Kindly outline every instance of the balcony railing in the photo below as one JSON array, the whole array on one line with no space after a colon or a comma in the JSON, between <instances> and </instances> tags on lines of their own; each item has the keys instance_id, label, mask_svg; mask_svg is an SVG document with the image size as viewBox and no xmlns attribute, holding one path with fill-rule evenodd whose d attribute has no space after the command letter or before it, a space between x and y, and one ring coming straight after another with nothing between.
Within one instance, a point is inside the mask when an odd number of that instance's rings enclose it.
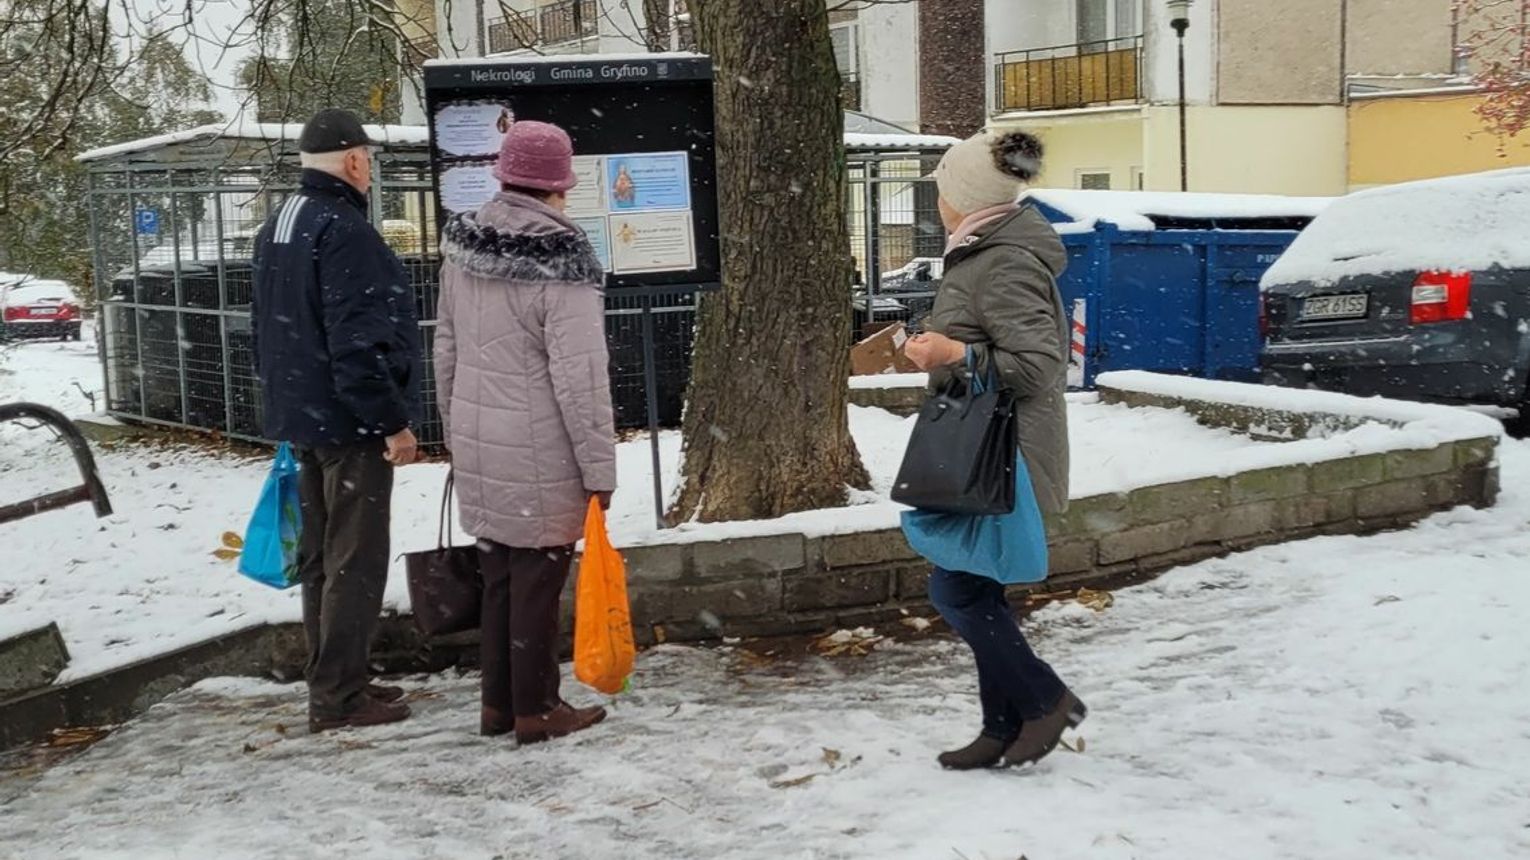
<instances>
[{"instance_id":1,"label":"balcony railing","mask_svg":"<svg viewBox=\"0 0 1530 860\"><path fill-rule=\"evenodd\" d=\"M600 12L598 0L562 0L525 12L507 11L506 17L489 22L487 26L488 53L494 54L518 51L543 46L577 41L598 36Z\"/></svg>"},{"instance_id":2,"label":"balcony railing","mask_svg":"<svg viewBox=\"0 0 1530 860\"><path fill-rule=\"evenodd\" d=\"M999 112L1052 110L1139 102L1142 94L1143 36L997 54L995 69L995 107Z\"/></svg>"}]
</instances>

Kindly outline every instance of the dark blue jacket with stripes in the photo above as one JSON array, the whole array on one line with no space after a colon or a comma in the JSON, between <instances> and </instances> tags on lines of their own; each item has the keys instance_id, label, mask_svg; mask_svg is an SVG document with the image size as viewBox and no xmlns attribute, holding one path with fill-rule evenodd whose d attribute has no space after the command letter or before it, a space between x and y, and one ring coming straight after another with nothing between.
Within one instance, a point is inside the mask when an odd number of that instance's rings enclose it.
<instances>
[{"instance_id":1,"label":"dark blue jacket with stripes","mask_svg":"<svg viewBox=\"0 0 1530 860\"><path fill-rule=\"evenodd\" d=\"M388 435L420 423L420 339L413 290L402 265L366 217L367 198L343 180L320 171L304 169L300 187L259 230L255 241L252 322L256 344L256 361L263 392L264 430L268 438L310 447L344 445Z\"/></svg>"}]
</instances>

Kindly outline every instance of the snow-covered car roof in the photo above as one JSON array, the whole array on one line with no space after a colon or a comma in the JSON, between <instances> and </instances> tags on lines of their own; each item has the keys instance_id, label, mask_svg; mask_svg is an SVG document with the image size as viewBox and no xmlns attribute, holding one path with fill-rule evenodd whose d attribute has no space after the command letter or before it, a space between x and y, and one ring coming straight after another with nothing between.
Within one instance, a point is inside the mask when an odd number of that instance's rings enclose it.
<instances>
[{"instance_id":1,"label":"snow-covered car roof","mask_svg":"<svg viewBox=\"0 0 1530 860\"><path fill-rule=\"evenodd\" d=\"M1055 225L1061 233L1091 231L1100 223L1108 223L1126 231L1150 231L1158 229L1161 221L1247 221L1261 219L1311 219L1323 211L1335 198L1249 194L1035 189L1028 193L1035 200L1067 220Z\"/></svg>"},{"instance_id":2,"label":"snow-covered car roof","mask_svg":"<svg viewBox=\"0 0 1530 860\"><path fill-rule=\"evenodd\" d=\"M1530 268L1530 242L1525 231L1530 222L1530 168L1511 169L1400 184L1358 192L1335 201L1296 240L1263 277L1262 287L1299 283L1330 284L1346 277L1408 271L1445 270L1478 271L1493 268Z\"/></svg>"},{"instance_id":3,"label":"snow-covered car roof","mask_svg":"<svg viewBox=\"0 0 1530 860\"><path fill-rule=\"evenodd\" d=\"M0 298L0 304L7 306L42 301L59 300L78 301L72 286L62 281L52 280L33 280L6 290Z\"/></svg>"}]
</instances>

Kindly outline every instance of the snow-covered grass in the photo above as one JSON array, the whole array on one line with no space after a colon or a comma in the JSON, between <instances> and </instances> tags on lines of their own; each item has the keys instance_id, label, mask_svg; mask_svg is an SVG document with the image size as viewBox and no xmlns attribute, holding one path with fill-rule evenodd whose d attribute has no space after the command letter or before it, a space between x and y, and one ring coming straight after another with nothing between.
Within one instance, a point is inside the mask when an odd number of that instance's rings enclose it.
<instances>
[{"instance_id":1,"label":"snow-covered grass","mask_svg":"<svg viewBox=\"0 0 1530 860\"><path fill-rule=\"evenodd\" d=\"M1099 614L1072 603L1045 608L1027 625L1036 647L1091 706L1082 755L1061 751L1028 772L951 773L933 765L937 750L969 739L979 723L974 674L962 646L930 636L882 648L868 657L765 664L738 651L665 647L642 655L632 692L618 699L608 722L582 736L528 748L476 736L476 679L439 676L411 680L416 717L395 727L318 736L302 735L302 687L223 679L180 694L79 757L0 792L0 823L6 850L20 857L288 859L337 851L384 860L607 860L906 858L910 860L1125 858L1308 860L1315 858L1504 858L1530 856L1530 735L1523 726L1530 664L1522 618L1530 595L1530 442L1506 442L1501 505L1441 514L1408 531L1363 538L1333 537L1271 547L1170 572L1152 583L1116 593L1114 605ZM569 681L569 698L591 701Z\"/></svg>"},{"instance_id":2,"label":"snow-covered grass","mask_svg":"<svg viewBox=\"0 0 1530 860\"><path fill-rule=\"evenodd\" d=\"M203 448L129 445L97 451L100 470L117 512L97 521L87 507L75 507L0 527L0 616L12 627L58 622L74 658L62 679L78 678L247 626L301 617L296 591L280 593L237 576L232 564L213 557L223 531L241 532L265 475L266 460ZM618 447L618 490L609 520L618 547L796 532L815 535L897 527L900 507L887 498L913 422L878 409L851 408L852 429L875 486L853 506L757 522L683 525L674 530L658 531L653 509L648 439L626 442ZM1182 412L1100 405L1092 396L1070 396L1075 496L1128 489L1199 473L1246 450L1271 447L1228 432L1201 427ZM0 360L0 401L35 400L77 415L90 410L86 392L100 389L100 373L89 336L81 344L33 343L20 345ZM79 482L68 452L47 433L0 425L0 501L12 501ZM392 512L393 542L396 553L434 546L444 465L423 463L399 471ZM659 438L667 490L678 480L680 437L671 431ZM406 610L408 599L401 559L395 561L386 598L388 606Z\"/></svg>"}]
</instances>

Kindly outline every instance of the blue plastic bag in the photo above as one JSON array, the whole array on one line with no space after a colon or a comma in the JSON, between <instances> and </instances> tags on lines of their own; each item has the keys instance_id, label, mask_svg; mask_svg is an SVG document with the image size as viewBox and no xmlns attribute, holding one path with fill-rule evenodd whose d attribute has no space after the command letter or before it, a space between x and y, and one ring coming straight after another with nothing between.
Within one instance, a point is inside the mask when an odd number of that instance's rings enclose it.
<instances>
[{"instance_id":1,"label":"blue plastic bag","mask_svg":"<svg viewBox=\"0 0 1530 860\"><path fill-rule=\"evenodd\" d=\"M283 442L278 448L272 466L246 530L238 568L240 573L258 582L279 589L291 588L299 583L298 550L301 527L301 511L298 478L299 466L288 444Z\"/></svg>"},{"instance_id":2,"label":"blue plastic bag","mask_svg":"<svg viewBox=\"0 0 1530 860\"><path fill-rule=\"evenodd\" d=\"M1016 469L1016 502L1014 510L1008 514L988 516L971 516L914 510L902 513L902 528L911 547L931 563L946 570L981 575L1007 585L1040 582L1047 577L1049 563L1045 527L1024 458L1019 456Z\"/></svg>"}]
</instances>

